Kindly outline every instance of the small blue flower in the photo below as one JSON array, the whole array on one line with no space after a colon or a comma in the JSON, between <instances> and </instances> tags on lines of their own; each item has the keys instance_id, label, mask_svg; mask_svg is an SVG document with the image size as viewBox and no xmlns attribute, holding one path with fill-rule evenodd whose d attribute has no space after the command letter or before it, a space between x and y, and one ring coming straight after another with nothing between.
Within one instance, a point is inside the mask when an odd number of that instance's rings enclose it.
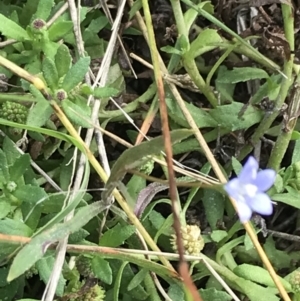
<instances>
[{"instance_id":1,"label":"small blue flower","mask_svg":"<svg viewBox=\"0 0 300 301\"><path fill-rule=\"evenodd\" d=\"M231 180L224 186L225 190L231 198L235 200L237 204L237 212L242 223L249 221L251 217L253 212L256 212L263 215L270 215L273 213L273 209L272 202L270 198L265 192L273 185L275 180L276 174L274 170L268 169L258 171L258 163L254 157L249 157L238 177Z\"/></svg>"}]
</instances>

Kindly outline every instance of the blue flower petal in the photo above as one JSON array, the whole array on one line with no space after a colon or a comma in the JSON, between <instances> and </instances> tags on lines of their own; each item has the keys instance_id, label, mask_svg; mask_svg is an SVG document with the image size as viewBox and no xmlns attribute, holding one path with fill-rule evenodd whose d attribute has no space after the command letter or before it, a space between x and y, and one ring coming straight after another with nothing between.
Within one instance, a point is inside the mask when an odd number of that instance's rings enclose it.
<instances>
[{"instance_id":1,"label":"blue flower petal","mask_svg":"<svg viewBox=\"0 0 300 301\"><path fill-rule=\"evenodd\" d=\"M252 210L251 209L246 203L240 202L237 201L237 212L239 216L240 221L243 223L244 223L248 222L251 218L252 214Z\"/></svg>"},{"instance_id":2,"label":"blue flower petal","mask_svg":"<svg viewBox=\"0 0 300 301\"><path fill-rule=\"evenodd\" d=\"M252 183L252 181L256 178L258 167L258 163L255 158L251 156L247 161L244 166L242 170L238 176L239 180L243 183Z\"/></svg>"},{"instance_id":3,"label":"blue flower petal","mask_svg":"<svg viewBox=\"0 0 300 301\"><path fill-rule=\"evenodd\" d=\"M274 170L270 169L265 169L267 170L262 170L257 173L257 177L252 182L252 184L256 186L260 192L263 192L268 190L274 183L276 177L276 173Z\"/></svg>"},{"instance_id":4,"label":"blue flower petal","mask_svg":"<svg viewBox=\"0 0 300 301\"><path fill-rule=\"evenodd\" d=\"M226 184L225 184L224 188L225 190L229 196L236 199L239 195L240 194L239 192L241 185L241 184L238 178L235 178L231 180Z\"/></svg>"},{"instance_id":5,"label":"blue flower petal","mask_svg":"<svg viewBox=\"0 0 300 301\"><path fill-rule=\"evenodd\" d=\"M272 203L270 198L267 194L263 193L257 193L254 198L248 199L247 200L247 204L252 210L253 211L263 215L271 215L273 212L273 208Z\"/></svg>"}]
</instances>

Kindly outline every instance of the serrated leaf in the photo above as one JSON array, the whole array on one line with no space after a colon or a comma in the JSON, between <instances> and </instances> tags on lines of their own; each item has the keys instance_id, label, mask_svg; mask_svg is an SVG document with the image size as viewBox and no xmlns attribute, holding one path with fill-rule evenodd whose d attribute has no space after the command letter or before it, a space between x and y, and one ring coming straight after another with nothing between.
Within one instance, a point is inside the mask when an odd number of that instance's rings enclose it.
<instances>
[{"instance_id":1,"label":"serrated leaf","mask_svg":"<svg viewBox=\"0 0 300 301\"><path fill-rule=\"evenodd\" d=\"M216 127L218 124L209 114L200 108L186 102L185 101L185 106L192 116L197 125L197 127L201 128L210 127ZM180 108L175 100L168 98L166 98L166 102L168 109L168 114L172 120L173 120L180 125L184 127L189 128L189 125Z\"/></svg>"},{"instance_id":2,"label":"serrated leaf","mask_svg":"<svg viewBox=\"0 0 300 301\"><path fill-rule=\"evenodd\" d=\"M116 96L120 93L117 89L110 87L97 87L99 88L95 88L93 93L96 98L106 98Z\"/></svg>"},{"instance_id":3,"label":"serrated leaf","mask_svg":"<svg viewBox=\"0 0 300 301\"><path fill-rule=\"evenodd\" d=\"M40 259L43 257L46 247L58 241L81 228L87 223L95 216L105 209L106 209L102 201L99 201L87 206L80 208L72 219L62 224L56 224L51 228L37 235L26 245L21 249L15 257L11 266L7 280L11 281L21 275Z\"/></svg>"},{"instance_id":4,"label":"serrated leaf","mask_svg":"<svg viewBox=\"0 0 300 301\"><path fill-rule=\"evenodd\" d=\"M6 219L0 220L0 233L4 234L21 236L30 237L33 233L32 229L30 229L27 225L22 222L17 220L13 220L8 218L4 218Z\"/></svg>"},{"instance_id":5,"label":"serrated leaf","mask_svg":"<svg viewBox=\"0 0 300 301\"><path fill-rule=\"evenodd\" d=\"M90 57L81 57L68 71L63 81L62 87L67 93L77 86L83 80L85 75L88 71L88 70L90 63Z\"/></svg>"},{"instance_id":6,"label":"serrated leaf","mask_svg":"<svg viewBox=\"0 0 300 301\"><path fill-rule=\"evenodd\" d=\"M104 259L99 256L94 256L94 258L92 260L92 269L95 276L103 282L110 285L111 284L112 284L113 277L112 276L112 270L108 261Z\"/></svg>"},{"instance_id":7,"label":"serrated leaf","mask_svg":"<svg viewBox=\"0 0 300 301\"><path fill-rule=\"evenodd\" d=\"M30 91L33 95L38 100L34 107L30 110L29 111L26 124L30 126L39 127L43 126L48 120L52 114L53 110L50 104L43 96L40 91L38 91L35 87L31 85L30 87Z\"/></svg>"},{"instance_id":8,"label":"serrated leaf","mask_svg":"<svg viewBox=\"0 0 300 301\"><path fill-rule=\"evenodd\" d=\"M36 263L36 267L39 273L39 276L46 285L49 281L54 267L55 259L55 258L51 256L47 256L47 257L41 259ZM63 295L66 282L62 274L60 274L56 289L56 294L59 298Z\"/></svg>"},{"instance_id":9,"label":"serrated leaf","mask_svg":"<svg viewBox=\"0 0 300 301\"><path fill-rule=\"evenodd\" d=\"M60 78L67 74L67 73L71 66L72 58L70 54L69 49L66 45L62 44L58 49L56 54L55 57L55 63L58 74L59 79Z\"/></svg>"},{"instance_id":10,"label":"serrated leaf","mask_svg":"<svg viewBox=\"0 0 300 301\"><path fill-rule=\"evenodd\" d=\"M269 76L267 72L262 69L258 68L246 67L243 67L239 68L233 68L233 70L227 70L223 69L222 73L218 76L218 80L220 83L231 84L242 82L244 82L255 79L262 79L269 78Z\"/></svg>"},{"instance_id":11,"label":"serrated leaf","mask_svg":"<svg viewBox=\"0 0 300 301\"><path fill-rule=\"evenodd\" d=\"M52 8L54 5L54 0L44 0L39 2L36 13L34 14L34 18L37 19L43 19L41 20L47 21L48 18L51 12Z\"/></svg>"},{"instance_id":12,"label":"serrated leaf","mask_svg":"<svg viewBox=\"0 0 300 301\"><path fill-rule=\"evenodd\" d=\"M71 121L76 125L80 126L84 128L90 128L93 126L90 114L87 114L87 113L86 109L82 110L82 106L80 106L74 103L67 99L66 99L62 101L62 107L64 112ZM87 107L87 104L85 104L85 107Z\"/></svg>"},{"instance_id":13,"label":"serrated leaf","mask_svg":"<svg viewBox=\"0 0 300 301\"><path fill-rule=\"evenodd\" d=\"M54 61L47 57L45 57L43 61L42 66L43 75L45 79L48 86L53 90L57 89L58 85L58 74Z\"/></svg>"},{"instance_id":14,"label":"serrated leaf","mask_svg":"<svg viewBox=\"0 0 300 301\"><path fill-rule=\"evenodd\" d=\"M99 243L100 246L113 247L117 247L124 243L130 236L134 234L135 230L135 226L131 225L129 225L123 226L118 223L117 225L110 229L105 232L102 236Z\"/></svg>"},{"instance_id":15,"label":"serrated leaf","mask_svg":"<svg viewBox=\"0 0 300 301\"><path fill-rule=\"evenodd\" d=\"M127 169L132 169L137 167L149 160L148 156L152 155L157 154L164 149L164 140L162 136L155 138L151 140L140 144L129 149L125 150L112 167L111 174L105 186L106 190L102 193L103 200L106 200L110 195L112 191L117 184L117 182L123 178L126 173ZM170 133L171 137L172 145L190 136L193 132L190 130L181 129L183 130L175 130Z\"/></svg>"},{"instance_id":16,"label":"serrated leaf","mask_svg":"<svg viewBox=\"0 0 300 301\"><path fill-rule=\"evenodd\" d=\"M19 178L23 176L29 167L30 165L30 158L29 154L25 154L16 159L16 160L14 163L10 168L10 179L11 181L15 181L19 180Z\"/></svg>"},{"instance_id":17,"label":"serrated leaf","mask_svg":"<svg viewBox=\"0 0 300 301\"><path fill-rule=\"evenodd\" d=\"M240 116L242 108L244 107L244 104L236 102L231 103L233 104L227 105L223 105L216 108L212 109L209 113L216 121L223 128L230 129L228 130L234 131L243 129L247 129L253 125L260 122L263 117L263 112L256 108L252 106L248 106L245 112Z\"/></svg>"},{"instance_id":18,"label":"serrated leaf","mask_svg":"<svg viewBox=\"0 0 300 301\"><path fill-rule=\"evenodd\" d=\"M71 21L63 21L65 20L57 22L56 22L48 29L49 39L54 42L55 42L61 39L67 34L72 31L73 26L73 22Z\"/></svg>"},{"instance_id":19,"label":"serrated leaf","mask_svg":"<svg viewBox=\"0 0 300 301\"><path fill-rule=\"evenodd\" d=\"M184 55L188 57L191 59L203 54L216 48L220 46L220 45L223 41L217 30L211 29L206 29L202 31L201 32L195 40L191 43L189 51Z\"/></svg>"},{"instance_id":20,"label":"serrated leaf","mask_svg":"<svg viewBox=\"0 0 300 301\"><path fill-rule=\"evenodd\" d=\"M20 26L6 17L2 14L0 14L0 30L1 34L9 38L15 39L15 40L19 41L23 41L27 39L29 39L29 37L26 31Z\"/></svg>"}]
</instances>

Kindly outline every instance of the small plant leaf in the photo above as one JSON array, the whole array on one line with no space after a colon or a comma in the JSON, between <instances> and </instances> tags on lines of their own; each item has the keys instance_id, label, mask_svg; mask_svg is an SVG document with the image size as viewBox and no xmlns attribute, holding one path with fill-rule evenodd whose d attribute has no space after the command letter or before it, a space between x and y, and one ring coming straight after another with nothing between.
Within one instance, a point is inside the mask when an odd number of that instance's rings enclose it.
<instances>
[{"instance_id":1,"label":"small plant leaf","mask_svg":"<svg viewBox=\"0 0 300 301\"><path fill-rule=\"evenodd\" d=\"M34 15L34 19L41 19L45 21L47 21L48 18L51 12L52 8L54 5L54 0L42 0L44 1L39 1L39 3L35 14Z\"/></svg>"},{"instance_id":2,"label":"small plant leaf","mask_svg":"<svg viewBox=\"0 0 300 301\"><path fill-rule=\"evenodd\" d=\"M191 114L194 120L199 128L214 127L218 125L216 121L206 112L200 108L188 103L185 103L185 105L188 110ZM175 100L166 97L166 101L168 109L168 113L171 119L175 121L178 124L184 127L189 128L189 125L180 108Z\"/></svg>"},{"instance_id":3,"label":"small plant leaf","mask_svg":"<svg viewBox=\"0 0 300 301\"><path fill-rule=\"evenodd\" d=\"M15 235L29 237L33 234L33 232L27 225L22 222L17 220L13 220L8 218L4 218L6 219L0 220L0 233L5 234L11 235Z\"/></svg>"},{"instance_id":4,"label":"small plant leaf","mask_svg":"<svg viewBox=\"0 0 300 301\"><path fill-rule=\"evenodd\" d=\"M269 78L269 76L267 72L262 69L249 67L244 67L240 68L235 68L232 70L228 70L224 68L222 68L222 74L218 74L218 80L220 83L231 84L242 82L244 82L255 79L262 79Z\"/></svg>"},{"instance_id":5,"label":"small plant leaf","mask_svg":"<svg viewBox=\"0 0 300 301\"><path fill-rule=\"evenodd\" d=\"M53 111L53 110L50 104L43 96L40 91L39 91L32 85L31 84L30 89L30 90L34 97L36 97L38 101L37 102L35 106L29 111L26 124L31 126L40 127L44 125L49 119Z\"/></svg>"},{"instance_id":6,"label":"small plant leaf","mask_svg":"<svg viewBox=\"0 0 300 301\"><path fill-rule=\"evenodd\" d=\"M270 275L268 271L261 267L248 264L242 264L238 266L233 270L235 274L243 278L269 287L276 287L273 280ZM280 277L279 278L279 279L288 293L292 291L291 286L289 282Z\"/></svg>"},{"instance_id":7,"label":"small plant leaf","mask_svg":"<svg viewBox=\"0 0 300 301\"><path fill-rule=\"evenodd\" d=\"M111 174L105 186L106 190L102 194L102 199L105 200L111 195L111 193L118 183L124 176L127 170L136 168L144 163L149 160L148 156L156 154L163 150L164 146L164 140L162 136L160 136L146 142L144 142L125 151L122 154L115 163L111 171ZM170 133L171 135L172 145L190 136L193 132L190 130L184 129L179 130L175 130Z\"/></svg>"},{"instance_id":8,"label":"small plant leaf","mask_svg":"<svg viewBox=\"0 0 300 301\"><path fill-rule=\"evenodd\" d=\"M206 289L200 289L199 292L204 301L215 301L219 300L226 301L231 301L232 299L232 297L227 293L223 291L220 291L214 288L210 288Z\"/></svg>"},{"instance_id":9,"label":"small plant leaf","mask_svg":"<svg viewBox=\"0 0 300 301\"><path fill-rule=\"evenodd\" d=\"M96 277L102 281L107 284L112 284L113 277L112 274L112 270L108 261L104 259L99 256L94 256L94 257L92 260L92 270Z\"/></svg>"},{"instance_id":10,"label":"small plant leaf","mask_svg":"<svg viewBox=\"0 0 300 301\"><path fill-rule=\"evenodd\" d=\"M217 123L221 125L222 129L223 128L229 129L233 131L244 129L247 129L253 125L261 121L263 116L263 112L256 108L252 106L248 106L248 107L242 116L240 116L241 111L244 106L244 104L236 102L231 103L233 104L227 105L223 105L211 110L209 114L215 119Z\"/></svg>"},{"instance_id":11,"label":"small plant leaf","mask_svg":"<svg viewBox=\"0 0 300 301\"><path fill-rule=\"evenodd\" d=\"M71 66L72 58L69 51L68 47L66 45L62 44L58 49L56 54L55 57L55 63L58 74L58 77L61 78L65 75L66 75Z\"/></svg>"},{"instance_id":12,"label":"small plant leaf","mask_svg":"<svg viewBox=\"0 0 300 301\"><path fill-rule=\"evenodd\" d=\"M109 87L99 87L94 89L94 93L93 93L96 98L106 98L116 96L120 93L117 89Z\"/></svg>"},{"instance_id":13,"label":"small plant leaf","mask_svg":"<svg viewBox=\"0 0 300 301\"><path fill-rule=\"evenodd\" d=\"M85 102L84 107L77 104L67 99L66 99L62 101L62 107L64 112L71 121L76 125L80 126L84 128L90 128L92 127L92 123L91 116L88 112L90 110L86 110L87 105Z\"/></svg>"},{"instance_id":14,"label":"small plant leaf","mask_svg":"<svg viewBox=\"0 0 300 301\"><path fill-rule=\"evenodd\" d=\"M14 40L21 41L27 40L30 38L29 37L26 31L16 23L12 21L8 18L6 17L2 14L0 14L0 30L1 34L9 38L16 39Z\"/></svg>"},{"instance_id":15,"label":"small plant leaf","mask_svg":"<svg viewBox=\"0 0 300 301\"><path fill-rule=\"evenodd\" d=\"M0 149L0 186L1 186L6 183L7 183L10 177L9 173L9 169L7 160L6 155L3 151L4 150Z\"/></svg>"},{"instance_id":16,"label":"small plant leaf","mask_svg":"<svg viewBox=\"0 0 300 301\"><path fill-rule=\"evenodd\" d=\"M217 230L218 226L217 228L218 221L222 221L224 212L225 204L225 200L224 195L220 193L217 191L209 189L204 189L204 194L202 200L204 207L206 217L209 224L212 230Z\"/></svg>"},{"instance_id":17,"label":"small plant leaf","mask_svg":"<svg viewBox=\"0 0 300 301\"><path fill-rule=\"evenodd\" d=\"M81 57L68 71L63 81L62 87L67 93L69 92L79 84L83 79L88 70L90 63L90 57Z\"/></svg>"},{"instance_id":18,"label":"small plant leaf","mask_svg":"<svg viewBox=\"0 0 300 301\"><path fill-rule=\"evenodd\" d=\"M127 289L130 291L134 289L144 281L144 279L149 272L147 269L141 269L132 279L128 285Z\"/></svg>"},{"instance_id":19,"label":"small plant leaf","mask_svg":"<svg viewBox=\"0 0 300 301\"><path fill-rule=\"evenodd\" d=\"M80 208L72 219L62 224L56 224L51 228L39 234L32 239L28 244L23 247L15 257L11 266L8 277L7 276L8 281L12 281L21 275L36 263L40 259L42 258L48 246L52 244L83 227L87 223L95 216L105 209L106 207L103 206L103 202L100 201L84 207ZM1 226L1 220L0 223Z\"/></svg>"},{"instance_id":20,"label":"small plant leaf","mask_svg":"<svg viewBox=\"0 0 300 301\"><path fill-rule=\"evenodd\" d=\"M48 29L49 39L54 42L55 42L59 40L65 36L67 34L72 31L73 25L72 21L58 21L60 22L56 22Z\"/></svg>"},{"instance_id":21,"label":"small plant leaf","mask_svg":"<svg viewBox=\"0 0 300 301\"><path fill-rule=\"evenodd\" d=\"M24 175L27 170L30 166L30 158L29 154L25 154L16 159L16 160L12 166L10 168L10 180L12 181L16 181Z\"/></svg>"},{"instance_id":22,"label":"small plant leaf","mask_svg":"<svg viewBox=\"0 0 300 301\"><path fill-rule=\"evenodd\" d=\"M54 61L47 57L43 60L42 67L43 75L48 86L53 90L57 89L58 85L58 74Z\"/></svg>"},{"instance_id":23,"label":"small plant leaf","mask_svg":"<svg viewBox=\"0 0 300 301\"><path fill-rule=\"evenodd\" d=\"M113 247L117 247L124 243L124 241L130 237L135 231L135 226L131 225L123 226L119 224L117 224L117 225L110 229L105 232L102 236L99 244L100 246Z\"/></svg>"},{"instance_id":24,"label":"small plant leaf","mask_svg":"<svg viewBox=\"0 0 300 301\"><path fill-rule=\"evenodd\" d=\"M223 41L221 36L219 35L217 30L211 29L204 29L198 36L191 44L189 51L184 55L188 56L190 58L194 58L205 53L214 49L220 45Z\"/></svg>"},{"instance_id":25,"label":"small plant leaf","mask_svg":"<svg viewBox=\"0 0 300 301\"><path fill-rule=\"evenodd\" d=\"M40 201L42 201L48 198L48 196L44 189L38 186L29 185L29 184L17 188L12 194L13 195L18 199L22 201L22 202L26 202L32 204L36 204Z\"/></svg>"},{"instance_id":26,"label":"small plant leaf","mask_svg":"<svg viewBox=\"0 0 300 301\"><path fill-rule=\"evenodd\" d=\"M55 259L53 256L48 256L46 257L41 259L36 263L36 267L38 271L39 275L39 276L43 281L46 285L49 281L54 267ZM61 273L57 284L56 293L57 296L60 297L63 295L66 282L66 281Z\"/></svg>"}]
</instances>

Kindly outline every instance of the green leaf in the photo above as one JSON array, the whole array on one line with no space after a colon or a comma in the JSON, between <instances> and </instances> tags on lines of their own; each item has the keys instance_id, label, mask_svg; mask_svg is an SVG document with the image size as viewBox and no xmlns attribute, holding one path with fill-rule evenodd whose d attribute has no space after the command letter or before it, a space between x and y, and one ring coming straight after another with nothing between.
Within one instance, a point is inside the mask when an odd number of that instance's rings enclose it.
<instances>
[{"instance_id":1,"label":"green leaf","mask_svg":"<svg viewBox=\"0 0 300 301\"><path fill-rule=\"evenodd\" d=\"M222 230L214 230L211 234L210 236L213 241L218 242L219 242L227 236L229 234L226 231Z\"/></svg>"},{"instance_id":2,"label":"green leaf","mask_svg":"<svg viewBox=\"0 0 300 301\"><path fill-rule=\"evenodd\" d=\"M243 129L247 129L253 125L260 122L263 116L263 112L256 108L252 106L248 106L248 107L242 116L240 116L242 110L245 105L241 103L235 102L229 105L223 105L211 110L210 110L209 114L215 119L217 123L221 125L221 127L234 131Z\"/></svg>"},{"instance_id":3,"label":"green leaf","mask_svg":"<svg viewBox=\"0 0 300 301\"><path fill-rule=\"evenodd\" d=\"M242 82L244 82L255 79L260 79L269 78L269 76L267 72L262 69L249 67L243 67L239 68L233 68L233 70L228 70L222 69L222 73L218 76L218 81L222 83L228 84L232 84Z\"/></svg>"},{"instance_id":4,"label":"green leaf","mask_svg":"<svg viewBox=\"0 0 300 301\"><path fill-rule=\"evenodd\" d=\"M189 51L184 55L188 57L190 58L188 59L192 59L196 57L214 49L220 46L220 45L223 41L217 30L211 29L206 29L202 31L201 32L195 40L191 43Z\"/></svg>"},{"instance_id":5,"label":"green leaf","mask_svg":"<svg viewBox=\"0 0 300 301\"><path fill-rule=\"evenodd\" d=\"M49 282L54 266L55 260L55 258L51 256L47 256L47 257L41 259L36 263L36 267L38 270L40 279L46 284ZM62 274L60 274L56 289L56 295L61 298L64 292L64 289L66 282Z\"/></svg>"},{"instance_id":6,"label":"green leaf","mask_svg":"<svg viewBox=\"0 0 300 301\"><path fill-rule=\"evenodd\" d=\"M76 125L80 126L84 128L89 128L93 127L91 118L90 114L87 114L87 110L86 109L82 109L83 107L76 104L67 99L66 99L62 101L62 107L64 112L71 121ZM85 102L85 107L87 107L87 105Z\"/></svg>"},{"instance_id":7,"label":"green leaf","mask_svg":"<svg viewBox=\"0 0 300 301\"><path fill-rule=\"evenodd\" d=\"M60 22L56 22L48 29L49 39L54 42L55 42L61 39L67 34L72 31L73 25L72 21L58 21Z\"/></svg>"},{"instance_id":8,"label":"green leaf","mask_svg":"<svg viewBox=\"0 0 300 301\"><path fill-rule=\"evenodd\" d=\"M97 98L106 98L116 96L120 93L117 89L110 87L97 87L99 88L95 88L94 91L93 95Z\"/></svg>"},{"instance_id":9,"label":"green leaf","mask_svg":"<svg viewBox=\"0 0 300 301\"><path fill-rule=\"evenodd\" d=\"M199 292L204 301L231 301L232 299L232 297L227 293L223 291L220 291L214 288L209 288L207 289L200 289Z\"/></svg>"},{"instance_id":10,"label":"green leaf","mask_svg":"<svg viewBox=\"0 0 300 301\"><path fill-rule=\"evenodd\" d=\"M31 93L36 97L38 101L34 107L29 111L26 124L32 126L36 127L40 127L44 125L49 119L53 111L53 110L50 104L36 88L32 85L31 84L30 89Z\"/></svg>"},{"instance_id":11,"label":"green leaf","mask_svg":"<svg viewBox=\"0 0 300 301\"><path fill-rule=\"evenodd\" d=\"M218 124L209 114L200 108L186 102L185 101L185 106L192 116L197 125L197 127L201 128L212 127L216 127ZM188 128L190 127L179 106L175 100L168 98L166 98L166 102L168 109L168 114L172 120L173 120L178 124L184 127Z\"/></svg>"},{"instance_id":12,"label":"green leaf","mask_svg":"<svg viewBox=\"0 0 300 301\"><path fill-rule=\"evenodd\" d=\"M243 168L242 164L234 157L230 158L232 159L232 163L231 161L233 169L236 174L236 175L240 175L239 174Z\"/></svg>"},{"instance_id":13,"label":"green leaf","mask_svg":"<svg viewBox=\"0 0 300 301\"><path fill-rule=\"evenodd\" d=\"M135 168L141 165L149 160L148 156L152 155L157 154L164 149L164 140L162 136L155 138L151 140L140 144L129 149L125 150L112 167L111 174L105 186L106 190L102 193L103 200L106 200L110 195L113 189L124 176L127 170ZM190 130L182 129L184 130L175 130L170 133L171 137L172 145L190 136L193 132Z\"/></svg>"},{"instance_id":14,"label":"green leaf","mask_svg":"<svg viewBox=\"0 0 300 301\"><path fill-rule=\"evenodd\" d=\"M159 48L162 49L160 50L167 53L172 54L182 55L182 51L176 48L169 45Z\"/></svg>"},{"instance_id":15,"label":"green leaf","mask_svg":"<svg viewBox=\"0 0 300 301\"><path fill-rule=\"evenodd\" d=\"M63 81L62 87L67 93L77 86L83 79L85 75L88 71L90 63L90 57L81 57L68 71Z\"/></svg>"},{"instance_id":16,"label":"green leaf","mask_svg":"<svg viewBox=\"0 0 300 301\"><path fill-rule=\"evenodd\" d=\"M19 158L21 155L13 141L6 136L4 139L3 143L3 147L2 147L6 157L7 163L9 166L13 165L17 158ZM1 158L0 160L0 171L5 167L1 165ZM1 155L1 150L0 153Z\"/></svg>"},{"instance_id":17,"label":"green leaf","mask_svg":"<svg viewBox=\"0 0 300 301\"><path fill-rule=\"evenodd\" d=\"M111 247L117 247L123 244L130 236L134 234L135 230L135 226L131 225L128 225L124 226L118 223L117 225L110 229L105 232L102 236L99 243L100 246Z\"/></svg>"},{"instance_id":18,"label":"green leaf","mask_svg":"<svg viewBox=\"0 0 300 301\"><path fill-rule=\"evenodd\" d=\"M10 213L11 209L12 209L10 204L6 201L0 201L0 219L3 219L4 218Z\"/></svg>"},{"instance_id":19,"label":"green leaf","mask_svg":"<svg viewBox=\"0 0 300 301\"><path fill-rule=\"evenodd\" d=\"M0 220L0 233L5 234L11 235L15 235L29 237L33 234L33 232L27 225L22 222L17 220L13 220L8 218L4 218L6 219Z\"/></svg>"},{"instance_id":20,"label":"green leaf","mask_svg":"<svg viewBox=\"0 0 300 301\"><path fill-rule=\"evenodd\" d=\"M58 74L59 79L60 78L67 74L67 73L71 66L72 58L70 54L69 49L66 45L62 44L58 49L56 54L55 57L55 63Z\"/></svg>"},{"instance_id":21,"label":"green leaf","mask_svg":"<svg viewBox=\"0 0 300 301\"><path fill-rule=\"evenodd\" d=\"M10 178L8 164L7 160L6 155L0 147L0 186L1 186L9 181Z\"/></svg>"},{"instance_id":22,"label":"green leaf","mask_svg":"<svg viewBox=\"0 0 300 301\"><path fill-rule=\"evenodd\" d=\"M34 19L41 19L45 21L47 21L48 18L51 12L52 8L54 5L54 0L42 0L44 1L39 1L39 2L36 13L35 12Z\"/></svg>"},{"instance_id":23,"label":"green leaf","mask_svg":"<svg viewBox=\"0 0 300 301\"><path fill-rule=\"evenodd\" d=\"M35 204L48 198L48 196L44 189L38 186L29 185L26 185L19 187L11 194L13 195L17 198L23 202L32 203L30 204Z\"/></svg>"},{"instance_id":24,"label":"green leaf","mask_svg":"<svg viewBox=\"0 0 300 301\"><path fill-rule=\"evenodd\" d=\"M137 0L135 1L134 1L129 12L129 20L132 19L132 18L136 13L138 11L142 8L142 2L141 0Z\"/></svg>"},{"instance_id":25,"label":"green leaf","mask_svg":"<svg viewBox=\"0 0 300 301\"><path fill-rule=\"evenodd\" d=\"M16 39L14 40L21 41L28 40L29 38L28 34L27 33L24 29L14 22L12 21L8 18L1 14L0 15L0 30L1 34L9 38Z\"/></svg>"},{"instance_id":26,"label":"green leaf","mask_svg":"<svg viewBox=\"0 0 300 301\"><path fill-rule=\"evenodd\" d=\"M94 258L92 260L92 269L95 276L103 282L110 285L111 284L112 284L113 277L112 276L112 270L108 261L104 259L99 256L94 256Z\"/></svg>"},{"instance_id":27,"label":"green leaf","mask_svg":"<svg viewBox=\"0 0 300 301\"><path fill-rule=\"evenodd\" d=\"M286 193L276 194L272 195L272 200L292 206L296 208L300 209L299 194L300 193L296 190L290 187L286 187L286 189L289 191Z\"/></svg>"},{"instance_id":28,"label":"green leaf","mask_svg":"<svg viewBox=\"0 0 300 301\"><path fill-rule=\"evenodd\" d=\"M128 263L129 262L124 261L121 265L117 274L116 279L114 284L113 293L113 301L118 301L120 300L119 296L120 288L122 280L122 276L124 268L125 268Z\"/></svg>"},{"instance_id":29,"label":"green leaf","mask_svg":"<svg viewBox=\"0 0 300 301\"><path fill-rule=\"evenodd\" d=\"M276 287L273 280L268 271L261 267L248 264L244 264L237 266L233 271L235 274L243 278L269 287ZM280 282L282 283L287 292L291 292L292 291L291 286L289 282L280 277L279 278Z\"/></svg>"},{"instance_id":30,"label":"green leaf","mask_svg":"<svg viewBox=\"0 0 300 301\"><path fill-rule=\"evenodd\" d=\"M105 26L109 24L108 18L104 15L102 15L97 18L92 20L89 25L87 29L89 31L92 33L97 34L104 28L105 28Z\"/></svg>"},{"instance_id":31,"label":"green leaf","mask_svg":"<svg viewBox=\"0 0 300 301\"><path fill-rule=\"evenodd\" d=\"M223 220L224 209L225 207L225 200L224 195L219 192L215 190L209 189L204 189L204 192L202 200L207 220L212 230L217 230L217 223Z\"/></svg>"},{"instance_id":32,"label":"green leaf","mask_svg":"<svg viewBox=\"0 0 300 301\"><path fill-rule=\"evenodd\" d=\"M16 181L23 176L29 167L30 165L30 158L29 154L25 154L16 159L15 163L10 167L10 180L12 181Z\"/></svg>"},{"instance_id":33,"label":"green leaf","mask_svg":"<svg viewBox=\"0 0 300 301\"><path fill-rule=\"evenodd\" d=\"M45 57L44 61L43 59L42 67L43 75L45 79L48 86L53 90L57 89L58 85L58 74L54 61L47 57Z\"/></svg>"},{"instance_id":34,"label":"green leaf","mask_svg":"<svg viewBox=\"0 0 300 301\"><path fill-rule=\"evenodd\" d=\"M293 151L292 160L291 164L296 163L300 161L300 140L297 140L295 143Z\"/></svg>"},{"instance_id":35,"label":"green leaf","mask_svg":"<svg viewBox=\"0 0 300 301\"><path fill-rule=\"evenodd\" d=\"M147 269L141 269L132 279L128 285L127 290L130 291L134 289L143 282L145 277L149 272Z\"/></svg>"},{"instance_id":36,"label":"green leaf","mask_svg":"<svg viewBox=\"0 0 300 301\"><path fill-rule=\"evenodd\" d=\"M42 258L46 249L49 245L54 243L60 240L70 234L75 232L89 222L93 217L97 215L107 207L103 207L103 202L99 201L87 206L80 208L72 219L62 224L56 224L51 228L39 234L32 239L28 244L23 247L15 257L12 264L10 268L9 274L7 278L9 282L20 276L40 259ZM0 228L1 233L1 226Z\"/></svg>"}]
</instances>

